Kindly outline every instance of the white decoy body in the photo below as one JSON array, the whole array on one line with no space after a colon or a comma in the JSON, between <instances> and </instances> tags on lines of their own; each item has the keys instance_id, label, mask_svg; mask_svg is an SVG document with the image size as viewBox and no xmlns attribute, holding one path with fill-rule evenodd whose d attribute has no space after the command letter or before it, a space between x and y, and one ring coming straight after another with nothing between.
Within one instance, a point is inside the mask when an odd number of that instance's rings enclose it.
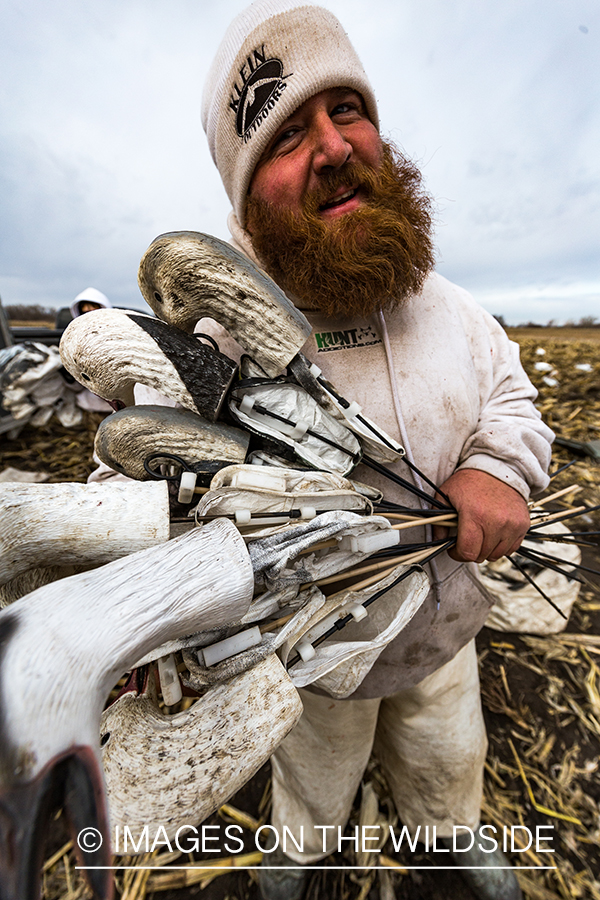
<instances>
[{"instance_id":1,"label":"white decoy body","mask_svg":"<svg viewBox=\"0 0 600 900\"><path fill-rule=\"evenodd\" d=\"M276 283L233 247L215 237L198 232L182 231L160 235L153 241L140 262L138 281L142 295L159 318L187 332L192 332L200 318L210 317L222 325L247 352L266 374L272 377L280 374L309 338L311 327L305 316L295 308Z\"/></svg>"},{"instance_id":2,"label":"white decoy body","mask_svg":"<svg viewBox=\"0 0 600 900\"><path fill-rule=\"evenodd\" d=\"M168 492L165 483L140 483L82 484L76 483L44 484L0 483L0 586L29 570L50 566L98 566L169 540L169 511Z\"/></svg>"},{"instance_id":3,"label":"white decoy body","mask_svg":"<svg viewBox=\"0 0 600 900\"><path fill-rule=\"evenodd\" d=\"M151 674L148 685L125 692L104 712L101 725L102 761L107 786L112 834L126 826L137 841L146 825L153 836L162 828L170 840L175 838L180 828L202 822L244 785L269 758L300 717L302 706L299 695L279 658L273 652L252 667L219 684L212 686L189 709L173 715L165 715L158 707ZM115 852L128 853L122 844Z\"/></svg>"},{"instance_id":4,"label":"white decoy body","mask_svg":"<svg viewBox=\"0 0 600 900\"><path fill-rule=\"evenodd\" d=\"M234 525L221 519L166 543L40 588L0 612L0 900L37 900L43 839L52 811L63 804L75 836L83 828L97 828L104 838L101 850L82 855L85 866L109 865L110 843L99 748L99 729L103 705L112 686L144 655L167 640L240 620L251 602L254 584L253 571L244 542ZM88 873L95 895L103 900L112 896L110 873L94 870Z\"/></svg>"},{"instance_id":5,"label":"white decoy body","mask_svg":"<svg viewBox=\"0 0 600 900\"><path fill-rule=\"evenodd\" d=\"M77 381L113 405L115 409L134 405L133 387L137 383L150 386L210 421L216 421L227 391L237 371L237 365L229 358L184 332L150 316L111 309L103 309L74 319L67 327L60 341L60 351L64 366Z\"/></svg>"}]
</instances>

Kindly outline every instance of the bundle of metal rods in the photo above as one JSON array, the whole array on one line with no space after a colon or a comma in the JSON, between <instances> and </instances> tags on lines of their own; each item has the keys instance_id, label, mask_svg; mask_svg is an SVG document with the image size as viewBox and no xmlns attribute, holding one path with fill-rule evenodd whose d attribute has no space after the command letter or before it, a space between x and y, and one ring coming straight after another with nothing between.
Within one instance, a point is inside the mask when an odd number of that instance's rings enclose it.
<instances>
[{"instance_id":1,"label":"bundle of metal rods","mask_svg":"<svg viewBox=\"0 0 600 900\"><path fill-rule=\"evenodd\" d=\"M508 557L512 565L563 618L567 618L563 612L535 581L524 566L529 562L537 564L541 568L551 568L568 579L584 583L575 571L600 575L599 571L578 563L567 561L552 554L530 548L530 544L548 542L597 547L599 543L585 539L598 536L599 532L563 532L547 534L539 530L550 523L563 522L597 510L600 506L589 507L584 505L568 509L545 509L546 504L579 492L581 488L575 485L530 503L532 524L525 537L526 544ZM359 590L390 575L400 564L406 567L398 577L366 600L363 605L368 606L407 577L416 566L422 567L443 552L452 549L457 539L451 535L448 538L403 544L378 551L358 566L316 581L317 586L327 586L344 580L346 590ZM377 471L396 483L400 481L410 492L435 504L435 509L412 509L382 500L375 508L375 513L393 519L402 519L402 523L391 526L397 530L438 524L450 527L458 524L458 514L448 499L446 504L416 488L379 464L375 464ZM353 620L348 614L313 642L317 646ZM418 475L434 487L437 495L442 493L416 467L412 466ZM301 658L296 654L288 664L288 668L296 664ZM311 548L311 552L336 543L332 542ZM352 578L360 578L359 582L347 584ZM565 467L552 474L551 480Z\"/></svg>"}]
</instances>

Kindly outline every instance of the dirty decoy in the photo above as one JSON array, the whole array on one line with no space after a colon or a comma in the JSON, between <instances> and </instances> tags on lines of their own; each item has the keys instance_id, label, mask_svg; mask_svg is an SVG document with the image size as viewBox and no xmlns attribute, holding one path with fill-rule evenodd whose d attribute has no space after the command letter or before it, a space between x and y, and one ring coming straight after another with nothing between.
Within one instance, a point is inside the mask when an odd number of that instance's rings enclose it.
<instances>
[{"instance_id":1,"label":"dirty decoy","mask_svg":"<svg viewBox=\"0 0 600 900\"><path fill-rule=\"evenodd\" d=\"M101 461L116 471L138 480L147 480L152 477L144 463L151 457L163 451L181 458L193 469L195 465L214 460L229 464L243 463L247 453L250 436L247 432L224 423L211 423L189 410L164 406L147 405L126 408L107 417L99 425L95 439L95 452Z\"/></svg>"},{"instance_id":2,"label":"dirty decoy","mask_svg":"<svg viewBox=\"0 0 600 900\"><path fill-rule=\"evenodd\" d=\"M62 483L56 484L0 483L0 586L31 570L49 566L66 566L73 565L98 566L168 540L170 532L168 494L165 484L144 484L132 482L99 484Z\"/></svg>"},{"instance_id":3,"label":"dirty decoy","mask_svg":"<svg viewBox=\"0 0 600 900\"><path fill-rule=\"evenodd\" d=\"M38 589L0 612L0 900L38 900L44 837L56 807L64 807L75 841L84 828L88 835L79 851L82 865L90 867L110 866L110 836L100 756L100 719L110 689L143 655L164 642L203 629L215 628L242 618L253 596L253 569L243 540L231 522L218 520L185 536ZM89 868L87 873L96 898L107 900L112 896L112 874L101 868Z\"/></svg>"},{"instance_id":4,"label":"dirty decoy","mask_svg":"<svg viewBox=\"0 0 600 900\"><path fill-rule=\"evenodd\" d=\"M228 389L237 371L237 365L226 356L198 339L151 316L114 309L103 309L74 319L67 327L60 341L61 358L66 369L79 382L118 409L134 405L133 387L137 383L149 386L210 421L217 419Z\"/></svg>"},{"instance_id":5,"label":"dirty decoy","mask_svg":"<svg viewBox=\"0 0 600 900\"><path fill-rule=\"evenodd\" d=\"M311 327L305 316L297 310L275 282L236 249L215 237L198 232L182 231L160 235L151 244L143 256L139 266L138 281L142 295L158 317L190 334L202 317L209 317L221 324L269 377L278 376L310 337Z\"/></svg>"}]
</instances>

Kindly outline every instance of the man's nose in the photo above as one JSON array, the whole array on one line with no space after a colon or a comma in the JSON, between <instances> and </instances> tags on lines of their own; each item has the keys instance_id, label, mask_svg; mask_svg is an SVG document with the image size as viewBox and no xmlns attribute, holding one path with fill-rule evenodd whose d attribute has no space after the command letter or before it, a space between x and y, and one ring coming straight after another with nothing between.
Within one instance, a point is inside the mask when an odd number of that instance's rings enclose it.
<instances>
[{"instance_id":1,"label":"man's nose","mask_svg":"<svg viewBox=\"0 0 600 900\"><path fill-rule=\"evenodd\" d=\"M313 169L316 175L320 175L338 168L351 158L352 152L352 146L328 116L320 121L315 129L313 156Z\"/></svg>"}]
</instances>

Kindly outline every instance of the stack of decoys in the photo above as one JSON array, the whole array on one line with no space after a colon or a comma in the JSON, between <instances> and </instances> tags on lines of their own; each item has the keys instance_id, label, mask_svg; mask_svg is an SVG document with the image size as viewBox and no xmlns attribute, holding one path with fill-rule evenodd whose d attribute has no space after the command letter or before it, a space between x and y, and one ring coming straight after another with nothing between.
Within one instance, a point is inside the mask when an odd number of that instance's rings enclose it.
<instances>
[{"instance_id":1,"label":"stack of decoys","mask_svg":"<svg viewBox=\"0 0 600 900\"><path fill-rule=\"evenodd\" d=\"M272 281L227 244L205 235L185 231L157 237L142 259L139 275L141 292L158 317L106 309L73 320L60 342L64 365L80 382L120 410L101 423L94 446L101 460L142 487L159 491L166 505L165 481L176 482L188 535L168 541L168 516L163 505L157 546L101 566L137 548L102 556L100 534L93 551L79 553L76 563L101 567L40 588L0 612L0 726L4 737L0 766L0 900L35 900L41 833L53 808L64 803L75 830L84 825L101 828L105 849L83 860L89 865L106 862L110 838L98 764L102 760L112 825L125 822L133 829L158 821L172 834L183 823L200 822L241 786L273 751L297 719L301 708L295 688L314 682L337 698L352 694L386 644L399 634L427 596L428 582L422 566L453 546L455 538L433 541L428 525L456 525L456 512L438 487L405 456L403 448L337 391L301 353L311 327ZM217 320L246 352L240 367L194 329L203 316ZM413 495L417 508L388 501L375 487L350 478L359 463ZM152 387L182 407L133 406L135 383ZM543 523L581 514L585 507L559 512L535 512L530 537L541 544ZM95 871L89 879L98 898L110 897L110 879ZM63 507L58 513L66 524L58 540L73 544L74 520ZM561 568L561 561L529 548L513 564L522 571L525 554ZM110 688L127 672L132 673L113 703L101 713ZM401 543L400 534L424 526L427 539ZM98 510L98 499L88 484L79 505ZM175 713L183 690L199 698L189 709ZM43 498L35 499L46 521L57 511ZM54 560L52 547L39 554L39 566ZM18 568L20 550L12 550Z\"/></svg>"}]
</instances>

